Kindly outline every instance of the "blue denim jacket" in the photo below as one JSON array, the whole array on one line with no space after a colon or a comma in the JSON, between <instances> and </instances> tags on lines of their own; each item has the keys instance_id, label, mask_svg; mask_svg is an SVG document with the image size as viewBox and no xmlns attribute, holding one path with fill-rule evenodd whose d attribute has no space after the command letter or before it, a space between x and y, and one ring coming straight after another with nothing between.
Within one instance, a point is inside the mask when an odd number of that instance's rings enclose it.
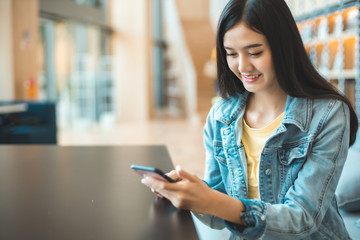
<instances>
[{"instance_id":1,"label":"blue denim jacket","mask_svg":"<svg viewBox=\"0 0 360 240\"><path fill-rule=\"evenodd\" d=\"M204 131L204 141L206 152L206 168L204 181L212 188L244 202L247 211L240 213L247 227L243 228L239 225L224 221L216 217L197 214L199 218L204 220L210 227L219 228L226 226L240 239L324 239L339 240L350 239L337 206L335 191L347 155L349 144L349 111L347 105L337 100L313 100L288 96L286 102L284 119L281 125L266 142L262 150L259 165L259 192L261 200L247 199L247 168L245 151L241 142L242 124L248 93L235 98L219 101L212 108L208 116Z\"/></svg>"}]
</instances>

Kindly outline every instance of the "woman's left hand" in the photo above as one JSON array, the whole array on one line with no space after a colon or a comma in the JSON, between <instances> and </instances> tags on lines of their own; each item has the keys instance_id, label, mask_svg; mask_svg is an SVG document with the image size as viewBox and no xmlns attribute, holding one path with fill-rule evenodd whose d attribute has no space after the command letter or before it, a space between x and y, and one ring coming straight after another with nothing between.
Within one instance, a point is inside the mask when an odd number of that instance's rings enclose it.
<instances>
[{"instance_id":1,"label":"woman's left hand","mask_svg":"<svg viewBox=\"0 0 360 240\"><path fill-rule=\"evenodd\" d=\"M170 172L173 179L177 179L177 183L172 183L166 182L150 177L146 177L142 179L142 183L151 188L153 192L157 193L171 201L174 206L178 208L185 209L197 212L206 213L211 209L212 194L214 190L213 190L205 183L199 178L195 175L188 172L182 169L178 166L175 171Z\"/></svg>"}]
</instances>

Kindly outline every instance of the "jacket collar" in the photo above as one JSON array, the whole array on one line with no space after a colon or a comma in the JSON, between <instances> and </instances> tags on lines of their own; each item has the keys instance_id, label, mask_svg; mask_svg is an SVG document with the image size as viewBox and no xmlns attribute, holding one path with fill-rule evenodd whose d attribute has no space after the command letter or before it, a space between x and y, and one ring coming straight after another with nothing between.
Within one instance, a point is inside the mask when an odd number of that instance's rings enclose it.
<instances>
[{"instance_id":1,"label":"jacket collar","mask_svg":"<svg viewBox=\"0 0 360 240\"><path fill-rule=\"evenodd\" d=\"M300 98L288 96L286 101L284 118L283 121L284 124L292 124L298 127L301 131L305 132L309 130L310 121L312 114L313 101L309 99L305 98ZM240 117L242 118L244 114L246 103L249 93L247 90L244 94L240 94L236 97L232 97L226 100L222 100L218 102L216 108L214 118L219 121L227 125L229 125L238 118Z\"/></svg>"},{"instance_id":2,"label":"jacket collar","mask_svg":"<svg viewBox=\"0 0 360 240\"><path fill-rule=\"evenodd\" d=\"M309 130L311 118L312 118L313 112L312 114L313 108L313 100L306 98L300 98L289 96L288 95L285 107L285 111L283 123L286 124L293 124L297 126L301 131L306 132Z\"/></svg>"},{"instance_id":3,"label":"jacket collar","mask_svg":"<svg viewBox=\"0 0 360 240\"><path fill-rule=\"evenodd\" d=\"M243 94L239 94L238 96L227 99L220 100L217 104L215 112L214 119L219 121L227 125L229 125L238 118L240 113L241 118L243 116L246 105L247 98L249 94L250 93L246 92Z\"/></svg>"}]
</instances>

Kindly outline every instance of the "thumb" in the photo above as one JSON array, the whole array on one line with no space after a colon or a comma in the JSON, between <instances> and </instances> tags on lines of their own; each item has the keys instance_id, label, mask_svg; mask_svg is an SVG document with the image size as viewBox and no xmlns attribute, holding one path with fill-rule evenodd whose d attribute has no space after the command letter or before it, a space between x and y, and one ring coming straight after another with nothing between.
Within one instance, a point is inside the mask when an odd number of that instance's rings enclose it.
<instances>
[{"instance_id":1,"label":"thumb","mask_svg":"<svg viewBox=\"0 0 360 240\"><path fill-rule=\"evenodd\" d=\"M176 167L176 172L180 178L187 179L191 181L192 181L192 182L197 180L197 176L188 172L184 170L179 166Z\"/></svg>"}]
</instances>

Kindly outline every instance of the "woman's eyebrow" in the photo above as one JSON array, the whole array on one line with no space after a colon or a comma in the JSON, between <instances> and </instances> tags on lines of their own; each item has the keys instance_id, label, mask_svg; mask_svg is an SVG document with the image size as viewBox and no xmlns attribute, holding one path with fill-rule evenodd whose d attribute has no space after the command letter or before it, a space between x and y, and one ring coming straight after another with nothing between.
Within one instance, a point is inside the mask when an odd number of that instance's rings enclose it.
<instances>
[{"instance_id":1,"label":"woman's eyebrow","mask_svg":"<svg viewBox=\"0 0 360 240\"><path fill-rule=\"evenodd\" d=\"M246 49L259 47L263 45L264 44L256 43L258 44L253 44L243 47L243 49Z\"/></svg>"},{"instance_id":2,"label":"woman's eyebrow","mask_svg":"<svg viewBox=\"0 0 360 240\"><path fill-rule=\"evenodd\" d=\"M247 49L259 47L264 45L263 44L257 43L255 44L248 45L242 48L246 50ZM230 47L224 46L224 49L229 50L234 50L234 49Z\"/></svg>"}]
</instances>

